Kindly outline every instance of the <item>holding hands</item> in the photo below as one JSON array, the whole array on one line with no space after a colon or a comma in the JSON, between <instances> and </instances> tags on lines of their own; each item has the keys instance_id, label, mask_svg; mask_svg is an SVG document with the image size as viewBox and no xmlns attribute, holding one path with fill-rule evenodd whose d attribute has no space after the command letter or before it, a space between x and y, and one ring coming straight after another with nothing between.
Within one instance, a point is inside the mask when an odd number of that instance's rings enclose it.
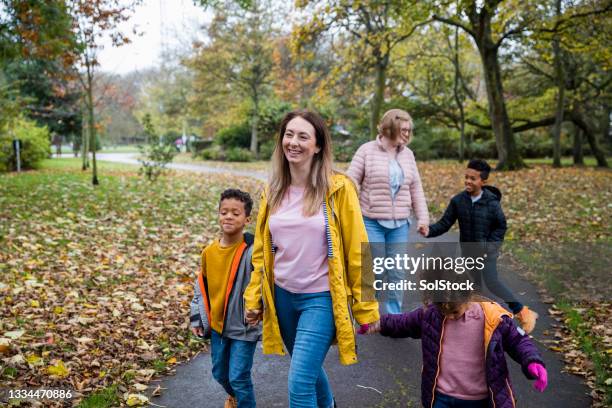
<instances>
[{"instance_id":1,"label":"holding hands","mask_svg":"<svg viewBox=\"0 0 612 408\"><path fill-rule=\"evenodd\" d=\"M204 336L204 332L202 327L200 326L196 327L191 327L191 331L195 336L202 337Z\"/></svg>"},{"instance_id":2,"label":"holding hands","mask_svg":"<svg viewBox=\"0 0 612 408\"><path fill-rule=\"evenodd\" d=\"M423 237L427 237L427 236L429 233L429 226L427 225L419 225L418 228L418 233L422 235Z\"/></svg>"},{"instance_id":3,"label":"holding hands","mask_svg":"<svg viewBox=\"0 0 612 408\"><path fill-rule=\"evenodd\" d=\"M252 326L254 326L258 324L263 318L263 314L262 310L256 309L252 310L246 310L245 319L246 323Z\"/></svg>"},{"instance_id":4,"label":"holding hands","mask_svg":"<svg viewBox=\"0 0 612 408\"><path fill-rule=\"evenodd\" d=\"M381 329L380 324L380 320L379 320L372 323L370 323L362 324L358 330L357 331L358 334L370 334L379 333Z\"/></svg>"}]
</instances>

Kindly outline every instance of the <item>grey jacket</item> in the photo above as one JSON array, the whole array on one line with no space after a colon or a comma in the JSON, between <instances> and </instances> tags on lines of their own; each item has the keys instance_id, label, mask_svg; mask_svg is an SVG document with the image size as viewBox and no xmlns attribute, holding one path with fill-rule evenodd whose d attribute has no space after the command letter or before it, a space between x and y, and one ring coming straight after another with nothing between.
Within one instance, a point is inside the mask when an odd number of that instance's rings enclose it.
<instances>
[{"instance_id":1,"label":"grey jacket","mask_svg":"<svg viewBox=\"0 0 612 408\"><path fill-rule=\"evenodd\" d=\"M251 262L252 252L253 235L245 232L244 239L247 246L243 253L236 273L233 282L230 282L231 290L228 300L224 322L222 336L236 340L251 341L257 341L261 339L262 328L260 323L256 326L250 326L245 323L245 319L243 295L245 290L249 283L252 269L253 269ZM204 337L209 338L211 333L210 322L210 317L207 312L210 307L207 282L206 278L203 279L205 290L204 297L197 277L194 283L194 296L191 302L190 322L192 327L203 327L204 331Z\"/></svg>"}]
</instances>

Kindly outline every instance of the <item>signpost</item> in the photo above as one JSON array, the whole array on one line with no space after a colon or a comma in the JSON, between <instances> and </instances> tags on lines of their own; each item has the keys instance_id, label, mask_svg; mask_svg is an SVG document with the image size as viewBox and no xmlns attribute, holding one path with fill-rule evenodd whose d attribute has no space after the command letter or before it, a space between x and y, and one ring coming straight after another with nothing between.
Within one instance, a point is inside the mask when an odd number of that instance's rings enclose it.
<instances>
[{"instance_id":1,"label":"signpost","mask_svg":"<svg viewBox=\"0 0 612 408\"><path fill-rule=\"evenodd\" d=\"M21 170L20 151L21 149L21 140L17 139L13 139L13 147L15 151L16 162L16 166L17 172L20 172Z\"/></svg>"}]
</instances>

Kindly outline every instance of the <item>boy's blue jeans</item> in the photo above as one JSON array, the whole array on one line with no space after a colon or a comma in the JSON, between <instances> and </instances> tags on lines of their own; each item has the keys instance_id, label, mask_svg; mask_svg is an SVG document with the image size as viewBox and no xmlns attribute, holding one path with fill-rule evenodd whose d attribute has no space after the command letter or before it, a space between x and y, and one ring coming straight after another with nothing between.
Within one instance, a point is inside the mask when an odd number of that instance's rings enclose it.
<instances>
[{"instance_id":1,"label":"boy's blue jeans","mask_svg":"<svg viewBox=\"0 0 612 408\"><path fill-rule=\"evenodd\" d=\"M289 396L289 404L291 408L333 407L333 394L326 374L323 368L325 357L335 337L335 324L333 314L331 295L329 291L313 293L293 293L285 290L275 285L274 300L282 338L285 345L291 356L288 382Z\"/></svg>"},{"instance_id":2,"label":"boy's blue jeans","mask_svg":"<svg viewBox=\"0 0 612 408\"><path fill-rule=\"evenodd\" d=\"M460 399L437 392L436 391L435 398L433 408L486 408L489 406L488 399L478 400L466 400Z\"/></svg>"},{"instance_id":3,"label":"boy's blue jeans","mask_svg":"<svg viewBox=\"0 0 612 408\"><path fill-rule=\"evenodd\" d=\"M401 252L402 248L408 246L403 246L398 244L406 244L408 240L410 223L405 224L397 228L391 229L382 226L376 220L363 216L364 222L368 236L368 241L371 243L385 244L385 253L377 253L381 248L376 245L372 246L372 258L379 257L395 257L396 254ZM384 303L387 313L392 314L397 314L401 313L403 297L403 290L385 290L386 300ZM399 282L405 277L404 270L390 269L384 272L383 281L391 283ZM380 298L380 293L377 293L377 298Z\"/></svg>"},{"instance_id":4,"label":"boy's blue jeans","mask_svg":"<svg viewBox=\"0 0 612 408\"><path fill-rule=\"evenodd\" d=\"M224 337L217 332L213 330L211 336L212 374L216 381L220 383L228 394L237 398L238 408L248 408L256 406L253 385L251 379L251 370L253 362L253 358L257 342L236 340Z\"/></svg>"}]
</instances>

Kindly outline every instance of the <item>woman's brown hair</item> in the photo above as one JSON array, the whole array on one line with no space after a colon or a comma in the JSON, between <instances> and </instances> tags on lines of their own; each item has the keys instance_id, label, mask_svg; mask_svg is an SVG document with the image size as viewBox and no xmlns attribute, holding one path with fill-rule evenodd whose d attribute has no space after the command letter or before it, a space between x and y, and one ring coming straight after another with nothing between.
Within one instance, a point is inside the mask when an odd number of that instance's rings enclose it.
<instances>
[{"instance_id":1,"label":"woman's brown hair","mask_svg":"<svg viewBox=\"0 0 612 408\"><path fill-rule=\"evenodd\" d=\"M272 156L272 171L268 194L268 202L272 213L279 207L291 183L291 176L288 162L283 151L282 142L288 123L294 118L299 117L309 122L315 129L316 146L320 148L319 152L314 155L310 170L310 175L304 193L303 212L305 216L312 216L319 211L329 187L332 174L333 162L331 143L331 137L324 120L318 113L307 110L296 110L286 114L281 122L280 129Z\"/></svg>"}]
</instances>

